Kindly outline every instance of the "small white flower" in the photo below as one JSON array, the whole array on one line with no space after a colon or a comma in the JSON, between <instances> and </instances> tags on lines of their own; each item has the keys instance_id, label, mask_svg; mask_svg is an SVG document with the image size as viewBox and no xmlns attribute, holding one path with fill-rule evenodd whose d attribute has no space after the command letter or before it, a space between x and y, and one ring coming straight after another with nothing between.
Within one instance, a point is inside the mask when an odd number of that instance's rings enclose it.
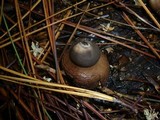
<instances>
[{"instance_id":1,"label":"small white flower","mask_svg":"<svg viewBox=\"0 0 160 120\"><path fill-rule=\"evenodd\" d=\"M106 32L114 30L114 27L111 27L111 23L107 23L109 24L100 24L101 28L104 32Z\"/></svg>"},{"instance_id":2,"label":"small white flower","mask_svg":"<svg viewBox=\"0 0 160 120\"><path fill-rule=\"evenodd\" d=\"M48 82L49 82L53 79L52 78L48 78L45 76L42 78Z\"/></svg>"},{"instance_id":3,"label":"small white flower","mask_svg":"<svg viewBox=\"0 0 160 120\"><path fill-rule=\"evenodd\" d=\"M155 112L155 110L150 107L150 109L144 109L144 115L145 115L147 120L154 120L158 119L158 116L159 112Z\"/></svg>"},{"instance_id":4,"label":"small white flower","mask_svg":"<svg viewBox=\"0 0 160 120\"><path fill-rule=\"evenodd\" d=\"M36 43L32 42L31 48L32 48L31 52L33 53L34 57L36 57L40 54L43 54L43 48L39 47L39 43L37 41Z\"/></svg>"}]
</instances>

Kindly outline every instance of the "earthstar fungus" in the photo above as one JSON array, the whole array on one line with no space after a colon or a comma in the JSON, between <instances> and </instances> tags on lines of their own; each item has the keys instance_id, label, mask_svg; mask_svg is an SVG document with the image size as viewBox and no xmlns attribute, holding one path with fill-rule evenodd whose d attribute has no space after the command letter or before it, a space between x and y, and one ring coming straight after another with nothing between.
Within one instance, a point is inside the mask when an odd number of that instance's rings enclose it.
<instances>
[{"instance_id":1,"label":"earthstar fungus","mask_svg":"<svg viewBox=\"0 0 160 120\"><path fill-rule=\"evenodd\" d=\"M107 78L108 80L109 72L109 64L107 58L105 54L101 52L98 46L92 42L85 39L83 39L76 43L71 46L70 49L66 50L62 58L62 66L67 75L71 77L73 81L73 83L77 86L85 88L92 89L99 86L100 85L105 85Z\"/></svg>"}]
</instances>

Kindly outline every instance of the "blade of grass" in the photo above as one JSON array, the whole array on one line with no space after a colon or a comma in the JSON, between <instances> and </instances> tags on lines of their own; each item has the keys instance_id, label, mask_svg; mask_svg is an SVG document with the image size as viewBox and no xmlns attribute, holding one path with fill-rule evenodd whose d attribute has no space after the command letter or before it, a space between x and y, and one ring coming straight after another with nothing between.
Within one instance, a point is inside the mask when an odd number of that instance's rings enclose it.
<instances>
[{"instance_id":1,"label":"blade of grass","mask_svg":"<svg viewBox=\"0 0 160 120\"><path fill-rule=\"evenodd\" d=\"M2 14L5 25L6 28L10 39L12 45L18 60L21 67L24 73L27 75L27 73L23 65L20 57L17 50L12 38L8 27L7 22L5 18L4 14Z\"/></svg>"}]
</instances>

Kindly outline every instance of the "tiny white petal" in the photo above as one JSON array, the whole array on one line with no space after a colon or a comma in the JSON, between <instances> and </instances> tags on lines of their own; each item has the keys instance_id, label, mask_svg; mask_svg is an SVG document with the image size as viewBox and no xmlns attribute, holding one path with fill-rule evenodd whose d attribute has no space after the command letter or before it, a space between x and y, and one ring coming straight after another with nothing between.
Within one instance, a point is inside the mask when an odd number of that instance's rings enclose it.
<instances>
[{"instance_id":1,"label":"tiny white petal","mask_svg":"<svg viewBox=\"0 0 160 120\"><path fill-rule=\"evenodd\" d=\"M49 82L53 79L52 78L48 78L45 76L44 75L43 79Z\"/></svg>"},{"instance_id":2,"label":"tiny white petal","mask_svg":"<svg viewBox=\"0 0 160 120\"><path fill-rule=\"evenodd\" d=\"M31 52L33 53L34 57L36 57L40 54L43 54L43 50L45 50L43 48L39 47L39 43L37 41L36 43L32 42L31 47L32 48Z\"/></svg>"},{"instance_id":3,"label":"tiny white petal","mask_svg":"<svg viewBox=\"0 0 160 120\"><path fill-rule=\"evenodd\" d=\"M150 106L150 109L144 109L144 112L143 110L145 117L146 115L146 120L154 120L158 119L158 116L159 112L155 112L155 109L152 109Z\"/></svg>"}]
</instances>

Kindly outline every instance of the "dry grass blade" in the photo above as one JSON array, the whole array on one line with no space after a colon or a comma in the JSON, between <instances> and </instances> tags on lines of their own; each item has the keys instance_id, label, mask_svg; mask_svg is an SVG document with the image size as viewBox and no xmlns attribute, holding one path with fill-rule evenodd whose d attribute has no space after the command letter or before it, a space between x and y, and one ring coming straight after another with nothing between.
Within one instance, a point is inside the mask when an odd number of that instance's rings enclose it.
<instances>
[{"instance_id":1,"label":"dry grass blade","mask_svg":"<svg viewBox=\"0 0 160 120\"><path fill-rule=\"evenodd\" d=\"M138 0L139 2L148 14L156 25L157 25L157 26L160 30L160 24L158 22L149 10L145 5L142 0Z\"/></svg>"},{"instance_id":2,"label":"dry grass blade","mask_svg":"<svg viewBox=\"0 0 160 120\"><path fill-rule=\"evenodd\" d=\"M79 96L83 97L92 98L103 100L105 101L118 103L123 105L131 109L135 112L137 113L137 111L134 107L133 109L130 105L128 105L120 100L117 99L111 96L98 92L86 89L75 87L70 86L66 85L59 84L55 83L50 83L39 80L36 81L28 79L15 77L8 76L2 75L0 75L0 79L4 81L6 81L14 83L21 85L27 86L33 88L37 88L39 89L51 91L65 94Z\"/></svg>"},{"instance_id":3,"label":"dry grass blade","mask_svg":"<svg viewBox=\"0 0 160 120\"><path fill-rule=\"evenodd\" d=\"M55 83L51 83L47 82L34 78L28 76L20 73L17 74L17 75L25 78L14 77L10 76L0 75L0 79L6 81L16 83L22 85L24 85L30 87L46 90L53 91L55 92L68 94L73 95L84 97L93 98L99 99L111 102L119 103L130 108L135 112L137 112L137 110L136 109L132 109L131 107L120 100L117 99L111 96L98 92L86 89L75 87L70 86L66 85L59 84ZM1 69L7 72L15 74L17 73L17 72L10 70L6 68L3 68L1 65L0 68ZM53 87L55 88L52 88Z\"/></svg>"},{"instance_id":4,"label":"dry grass blade","mask_svg":"<svg viewBox=\"0 0 160 120\"><path fill-rule=\"evenodd\" d=\"M28 79L16 77L1 75L0 76L1 77L0 79L3 80L19 84L24 85L31 87L36 88L47 90L63 93L74 95L80 96L84 97L95 98L108 101L112 102L116 102L116 99L113 97L97 92L89 90L76 87L74 87L66 85L58 84L54 83L50 83L46 82L36 79L32 80L33 79ZM55 88L50 88L50 87L54 87ZM63 89L65 90L62 90Z\"/></svg>"}]
</instances>

